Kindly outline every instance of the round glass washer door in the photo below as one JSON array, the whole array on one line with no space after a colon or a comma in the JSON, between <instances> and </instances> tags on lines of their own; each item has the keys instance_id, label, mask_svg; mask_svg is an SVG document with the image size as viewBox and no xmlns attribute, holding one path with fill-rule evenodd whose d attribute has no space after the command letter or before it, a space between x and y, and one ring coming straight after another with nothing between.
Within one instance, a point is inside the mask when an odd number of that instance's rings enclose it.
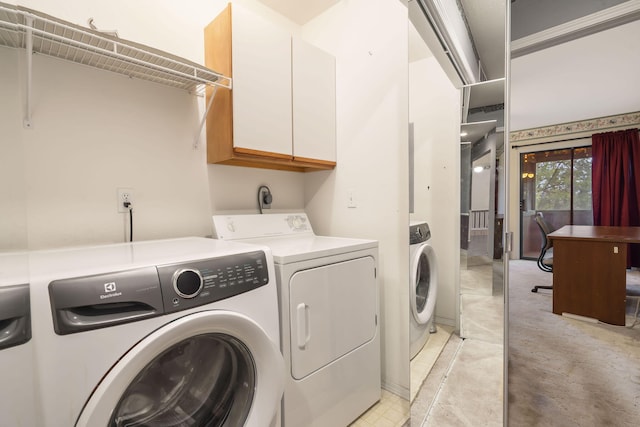
<instances>
[{"instance_id":1,"label":"round glass washer door","mask_svg":"<svg viewBox=\"0 0 640 427\"><path fill-rule=\"evenodd\" d=\"M412 315L418 324L426 324L432 316L434 312L437 294L437 283L438 279L437 262L435 253L431 245L425 243L420 245L415 251L412 251L410 293Z\"/></svg>"},{"instance_id":2,"label":"round glass washer door","mask_svg":"<svg viewBox=\"0 0 640 427\"><path fill-rule=\"evenodd\" d=\"M137 344L108 372L87 402L77 422L76 426L132 427L136 426L155 427L199 426L203 427L255 425L273 419L283 391L284 366L279 351L260 326L244 315L218 310L197 313L177 319L152 333Z\"/></svg>"}]
</instances>

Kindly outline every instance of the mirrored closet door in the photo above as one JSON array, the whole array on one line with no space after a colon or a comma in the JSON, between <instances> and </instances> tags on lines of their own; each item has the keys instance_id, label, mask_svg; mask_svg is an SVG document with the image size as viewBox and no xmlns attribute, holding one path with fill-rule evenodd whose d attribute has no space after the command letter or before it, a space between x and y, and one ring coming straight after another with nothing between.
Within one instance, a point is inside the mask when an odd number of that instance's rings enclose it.
<instances>
[{"instance_id":1,"label":"mirrored closet door","mask_svg":"<svg viewBox=\"0 0 640 427\"><path fill-rule=\"evenodd\" d=\"M434 261L426 254L428 268L421 268L412 248L410 259L413 294L419 297L421 290L427 307L429 295L437 294L433 320L434 328L429 321L423 327L430 332L425 344L411 359L411 423L417 426L451 425L452 420L471 422L478 425L502 425L504 405L504 337L505 283L504 242L506 162L505 149L505 51L507 4L503 1L479 2L468 1L436 2L409 0L409 80L410 154L410 196L413 200L410 224L427 222ZM415 329L411 309L410 332ZM424 291L434 286L438 292Z\"/></svg>"}]
</instances>

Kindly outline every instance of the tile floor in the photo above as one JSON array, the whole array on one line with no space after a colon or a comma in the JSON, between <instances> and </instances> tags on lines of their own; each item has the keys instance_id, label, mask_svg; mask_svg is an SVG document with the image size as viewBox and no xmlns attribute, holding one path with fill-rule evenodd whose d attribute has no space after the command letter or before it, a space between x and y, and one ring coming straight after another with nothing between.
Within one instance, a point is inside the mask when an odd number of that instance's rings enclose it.
<instances>
[{"instance_id":1,"label":"tile floor","mask_svg":"<svg viewBox=\"0 0 640 427\"><path fill-rule=\"evenodd\" d=\"M399 427L411 425L409 419L410 413L409 402L392 393L383 390L381 401L370 409L349 427L383 427L392 426ZM411 391L411 401L413 401L420 388L449 340L454 328L448 325L437 325L437 332L431 335L426 345L411 362L411 383L410 387Z\"/></svg>"},{"instance_id":2,"label":"tile floor","mask_svg":"<svg viewBox=\"0 0 640 427\"><path fill-rule=\"evenodd\" d=\"M360 418L350 425L350 427L402 427L407 422L409 411L409 401L387 391L382 390L382 397L380 401L361 416Z\"/></svg>"},{"instance_id":3,"label":"tile floor","mask_svg":"<svg viewBox=\"0 0 640 427\"><path fill-rule=\"evenodd\" d=\"M411 362L411 403L393 394L383 390L382 399L355 422L351 427L387 427L478 426L503 426L503 293L499 283L502 279L502 264L481 261L469 264L468 268L461 271L461 336L453 333L454 327L447 325L438 325L438 332L432 335L423 349Z\"/></svg>"},{"instance_id":4,"label":"tile floor","mask_svg":"<svg viewBox=\"0 0 640 427\"><path fill-rule=\"evenodd\" d=\"M503 294L500 286L496 286L493 279L501 280L502 264L480 264L461 270L461 317L460 336L453 333L446 343L412 401L411 408L411 426L503 426ZM422 351L429 351L430 340Z\"/></svg>"},{"instance_id":5,"label":"tile floor","mask_svg":"<svg viewBox=\"0 0 640 427\"><path fill-rule=\"evenodd\" d=\"M437 333L431 334L427 343L419 353L410 361L410 401L413 402L418 392L441 353L443 349L449 340L454 328L448 325L437 325Z\"/></svg>"}]
</instances>

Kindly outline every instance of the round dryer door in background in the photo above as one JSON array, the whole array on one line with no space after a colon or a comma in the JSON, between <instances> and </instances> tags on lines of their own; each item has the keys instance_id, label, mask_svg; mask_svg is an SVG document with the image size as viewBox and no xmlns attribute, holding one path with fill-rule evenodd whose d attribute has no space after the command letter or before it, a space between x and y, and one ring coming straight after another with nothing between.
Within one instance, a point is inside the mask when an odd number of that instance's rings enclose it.
<instances>
[{"instance_id":1,"label":"round dryer door in background","mask_svg":"<svg viewBox=\"0 0 640 427\"><path fill-rule=\"evenodd\" d=\"M77 422L77 426L226 426L259 425L274 417L283 392L284 364L278 349L258 324L243 315L219 310L211 310L188 315L171 322L149 335L130 350L107 374L87 402Z\"/></svg>"},{"instance_id":2,"label":"round dryer door in background","mask_svg":"<svg viewBox=\"0 0 640 427\"><path fill-rule=\"evenodd\" d=\"M437 294L437 263L435 253L431 245L425 243L418 246L416 250L412 251L411 268L411 284L410 289L411 307L412 315L418 324L426 324L432 316L434 312Z\"/></svg>"}]
</instances>

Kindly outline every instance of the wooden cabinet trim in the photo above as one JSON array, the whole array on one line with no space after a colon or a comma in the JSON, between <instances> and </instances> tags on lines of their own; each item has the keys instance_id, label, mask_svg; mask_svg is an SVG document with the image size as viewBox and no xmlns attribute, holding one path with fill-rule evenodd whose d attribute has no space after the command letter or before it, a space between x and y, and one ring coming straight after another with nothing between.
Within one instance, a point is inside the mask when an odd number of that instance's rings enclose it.
<instances>
[{"instance_id":1,"label":"wooden cabinet trim","mask_svg":"<svg viewBox=\"0 0 640 427\"><path fill-rule=\"evenodd\" d=\"M268 159L274 159L285 160L292 161L294 156L285 154L265 151L236 147L232 150L237 154L251 156L260 157L264 157Z\"/></svg>"},{"instance_id":2,"label":"wooden cabinet trim","mask_svg":"<svg viewBox=\"0 0 640 427\"><path fill-rule=\"evenodd\" d=\"M206 119L207 157L207 163L218 163L233 158L233 148L231 142L233 138L233 101L232 90L220 87L216 92L212 105ZM227 75L232 76L231 43L231 3L225 8L204 30L205 44L205 64L210 67L217 67ZM207 106L213 92L210 88L207 92L206 100Z\"/></svg>"},{"instance_id":3,"label":"wooden cabinet trim","mask_svg":"<svg viewBox=\"0 0 640 427\"><path fill-rule=\"evenodd\" d=\"M332 161L323 160L294 156L293 159L294 163L307 165L310 167L321 169L332 169L336 167L336 162Z\"/></svg>"}]
</instances>

